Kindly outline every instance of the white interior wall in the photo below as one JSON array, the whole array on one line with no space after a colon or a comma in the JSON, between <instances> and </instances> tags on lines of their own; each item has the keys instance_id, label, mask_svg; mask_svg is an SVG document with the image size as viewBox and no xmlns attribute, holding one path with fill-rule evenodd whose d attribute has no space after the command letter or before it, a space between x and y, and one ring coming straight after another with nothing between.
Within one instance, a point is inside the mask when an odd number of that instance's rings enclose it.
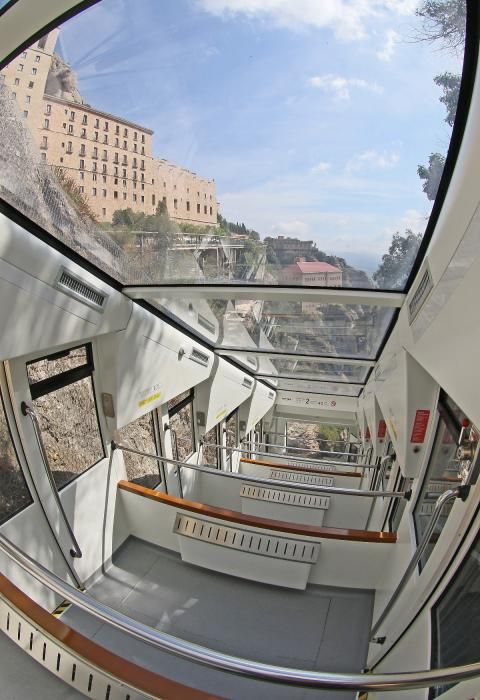
<instances>
[{"instance_id":1,"label":"white interior wall","mask_svg":"<svg viewBox=\"0 0 480 700\"><path fill-rule=\"evenodd\" d=\"M375 589L375 582L381 571L387 565L390 549L396 545L324 539L321 543L321 549L318 561L312 568L309 581L320 585ZM173 531L176 513L192 514L190 512L168 506L129 492L121 490L117 499L117 508L122 504L121 518L126 521L130 534L179 553L178 537ZM319 542L316 538L297 537L292 535L288 538L306 541ZM240 528L255 532L255 528L251 528L242 525ZM262 528L262 534L271 532ZM279 533L271 531L272 536ZM217 521L222 525L226 521Z\"/></svg>"}]
</instances>

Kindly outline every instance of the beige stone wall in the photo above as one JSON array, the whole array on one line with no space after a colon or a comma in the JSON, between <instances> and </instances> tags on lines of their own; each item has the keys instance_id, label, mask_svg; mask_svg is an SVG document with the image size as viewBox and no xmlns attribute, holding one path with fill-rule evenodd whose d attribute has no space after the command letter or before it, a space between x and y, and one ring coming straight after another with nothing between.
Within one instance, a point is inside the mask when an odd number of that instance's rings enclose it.
<instances>
[{"instance_id":1,"label":"beige stone wall","mask_svg":"<svg viewBox=\"0 0 480 700\"><path fill-rule=\"evenodd\" d=\"M46 154L48 164L61 166L83 190L92 208L101 220L110 221L115 210L128 208L150 214L155 212L157 202L153 187L154 171L152 154L152 132L142 127L81 105L45 95L43 111L46 119L39 129L41 136L39 140L40 147Z\"/></svg>"},{"instance_id":2,"label":"beige stone wall","mask_svg":"<svg viewBox=\"0 0 480 700\"><path fill-rule=\"evenodd\" d=\"M50 69L53 53L59 30L55 29L24 51L1 71L7 85L11 90L16 99L19 108L37 141L40 137L37 128L43 117L43 97L48 73Z\"/></svg>"},{"instance_id":3,"label":"beige stone wall","mask_svg":"<svg viewBox=\"0 0 480 700\"><path fill-rule=\"evenodd\" d=\"M301 284L305 286L322 286L333 287L342 286L342 271L336 272L325 272L309 273L303 274Z\"/></svg>"},{"instance_id":4,"label":"beige stone wall","mask_svg":"<svg viewBox=\"0 0 480 700\"><path fill-rule=\"evenodd\" d=\"M202 178L194 173L168 161L159 159L155 163L156 168L155 189L159 200L166 203L169 215L174 220L193 223L200 225L217 225L217 206L215 181Z\"/></svg>"},{"instance_id":5,"label":"beige stone wall","mask_svg":"<svg viewBox=\"0 0 480 700\"><path fill-rule=\"evenodd\" d=\"M44 94L59 29L55 29L11 62L2 72L42 153L42 157L49 165L62 167L83 191L91 207L100 221L111 221L114 210L130 208L134 211L154 214L159 201L165 201L169 215L174 221L217 226L217 206L215 181L202 178L178 165L153 157L152 131L113 115L101 112L83 104Z\"/></svg>"}]
</instances>

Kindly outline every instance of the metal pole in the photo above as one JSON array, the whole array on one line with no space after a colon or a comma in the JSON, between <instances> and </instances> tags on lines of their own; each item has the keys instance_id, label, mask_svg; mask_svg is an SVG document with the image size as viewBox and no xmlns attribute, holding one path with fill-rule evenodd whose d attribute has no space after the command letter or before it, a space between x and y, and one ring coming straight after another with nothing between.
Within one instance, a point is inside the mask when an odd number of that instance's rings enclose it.
<instances>
[{"instance_id":1,"label":"metal pole","mask_svg":"<svg viewBox=\"0 0 480 700\"><path fill-rule=\"evenodd\" d=\"M184 499L183 498L183 488L181 478L181 468L177 468L174 473L177 477L179 492L180 498ZM174 448L174 452L178 457L178 447L176 431L173 429L171 429L171 434L173 438Z\"/></svg>"},{"instance_id":2,"label":"metal pole","mask_svg":"<svg viewBox=\"0 0 480 700\"><path fill-rule=\"evenodd\" d=\"M350 466L356 469L377 469L376 465L368 464L361 464L350 462L343 462L331 460L306 458L301 456L291 455L277 455L273 453L261 452L256 451L255 454L272 458L278 457L285 458L291 457L297 461L300 461L316 465L320 468L323 466ZM223 446L210 443L205 443L205 446L212 447L218 450L225 450L227 448ZM232 451L239 452L243 454L249 454L248 450L236 448L228 448Z\"/></svg>"},{"instance_id":3,"label":"metal pole","mask_svg":"<svg viewBox=\"0 0 480 700\"><path fill-rule=\"evenodd\" d=\"M351 455L347 452L338 452L326 450L320 450L305 448L301 448L290 446L284 446L272 443L266 443L264 442L259 444L264 447L271 447L284 450L307 452L311 453L312 452L324 454L341 455ZM248 444L246 440L244 444Z\"/></svg>"},{"instance_id":4,"label":"metal pole","mask_svg":"<svg viewBox=\"0 0 480 700\"><path fill-rule=\"evenodd\" d=\"M396 455L387 455L381 459L380 465L375 482L375 486L380 483L383 490L383 478L386 471L388 462L393 459ZM372 501L367 520L365 527L365 531L369 529L370 523L373 516L374 509L377 501L377 496Z\"/></svg>"},{"instance_id":5,"label":"metal pole","mask_svg":"<svg viewBox=\"0 0 480 700\"><path fill-rule=\"evenodd\" d=\"M66 583L9 542L4 536L0 534L0 550L25 571L48 588L111 627L121 630L130 636L157 648L192 662L196 662L212 668L255 679L302 687L328 688L333 689L392 691L435 686L468 680L480 676L480 662L461 666L432 670L385 674L336 673L298 669L267 664L222 653L176 637L147 626L113 609ZM62 643L68 648L68 639Z\"/></svg>"},{"instance_id":6,"label":"metal pole","mask_svg":"<svg viewBox=\"0 0 480 700\"><path fill-rule=\"evenodd\" d=\"M416 550L400 581L383 611L372 628L370 637L372 641L380 641L383 643L384 639L374 640L374 637L394 606L398 598L404 589L406 584L415 570L417 565L429 543L432 534L444 507L448 502L460 497L464 502L468 496L469 486L460 486L455 489L446 491L437 499L433 513L421 541Z\"/></svg>"},{"instance_id":7,"label":"metal pole","mask_svg":"<svg viewBox=\"0 0 480 700\"><path fill-rule=\"evenodd\" d=\"M410 498L412 492L363 491L356 489L350 489L334 487L322 486L311 484L301 484L264 477L260 477L242 474L235 472L228 472L208 467L204 465L190 464L134 449L123 443L112 442L112 448L155 459L178 465L182 468L186 468L220 477L250 481L276 487L286 487L294 490L309 491L323 493L363 497L382 496Z\"/></svg>"},{"instance_id":8,"label":"metal pole","mask_svg":"<svg viewBox=\"0 0 480 700\"><path fill-rule=\"evenodd\" d=\"M77 558L82 558L82 552L67 517L61 501L59 495L57 487L55 483L41 434L41 428L35 412L26 402L21 402L21 408L22 414L30 418L33 426L34 432L41 455L45 472L59 511L72 543L73 547L70 551L71 556ZM75 572L71 569L78 587L82 585Z\"/></svg>"}]
</instances>

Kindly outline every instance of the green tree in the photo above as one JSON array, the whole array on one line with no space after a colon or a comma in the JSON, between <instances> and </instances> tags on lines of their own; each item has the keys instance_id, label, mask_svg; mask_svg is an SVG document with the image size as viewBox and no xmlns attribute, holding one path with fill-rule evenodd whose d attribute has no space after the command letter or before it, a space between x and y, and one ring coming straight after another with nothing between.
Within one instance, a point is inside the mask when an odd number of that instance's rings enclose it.
<instances>
[{"instance_id":1,"label":"green tree","mask_svg":"<svg viewBox=\"0 0 480 700\"><path fill-rule=\"evenodd\" d=\"M80 187L66 172L61 166L53 166L53 171L60 185L74 208L81 216L89 219L95 222L98 222L98 217L91 207L87 196L82 191Z\"/></svg>"},{"instance_id":2,"label":"green tree","mask_svg":"<svg viewBox=\"0 0 480 700\"><path fill-rule=\"evenodd\" d=\"M388 252L382 256L382 261L377 270L373 275L374 280L380 288L392 289L403 288L410 272L419 247L422 239L422 235L414 233L408 228L403 236L398 232L394 234Z\"/></svg>"},{"instance_id":3,"label":"green tree","mask_svg":"<svg viewBox=\"0 0 480 700\"><path fill-rule=\"evenodd\" d=\"M429 163L428 167L422 165L418 165L417 172L420 178L425 181L422 186L423 191L425 192L429 200L434 201L437 194L445 163L445 157L438 153L434 153L429 156Z\"/></svg>"},{"instance_id":4,"label":"green tree","mask_svg":"<svg viewBox=\"0 0 480 700\"><path fill-rule=\"evenodd\" d=\"M417 36L418 40L432 42L440 42L443 47L457 52L462 50L465 42L466 22L466 4L465 0L425 0L416 11L416 15L422 18L422 29Z\"/></svg>"},{"instance_id":5,"label":"green tree","mask_svg":"<svg viewBox=\"0 0 480 700\"><path fill-rule=\"evenodd\" d=\"M447 114L445 121L451 126L453 126L455 118L461 81L461 77L462 76L448 72L438 75L434 79L436 85L443 88L443 95L439 100L446 106Z\"/></svg>"},{"instance_id":6,"label":"green tree","mask_svg":"<svg viewBox=\"0 0 480 700\"><path fill-rule=\"evenodd\" d=\"M134 225L135 218L135 214L131 208L117 210L113 213L112 220L112 225L116 227L120 227L121 226L125 227L130 228Z\"/></svg>"}]
</instances>

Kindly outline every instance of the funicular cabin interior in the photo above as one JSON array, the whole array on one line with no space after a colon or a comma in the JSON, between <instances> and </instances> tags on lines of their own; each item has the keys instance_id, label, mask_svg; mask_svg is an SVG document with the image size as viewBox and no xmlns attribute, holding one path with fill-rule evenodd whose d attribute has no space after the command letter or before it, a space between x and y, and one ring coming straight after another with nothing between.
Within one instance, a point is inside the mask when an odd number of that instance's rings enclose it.
<instances>
[{"instance_id":1,"label":"funicular cabin interior","mask_svg":"<svg viewBox=\"0 0 480 700\"><path fill-rule=\"evenodd\" d=\"M437 3L339 2L344 16L339 25L323 3L276 3L139 1L9 0L0 2L0 557L1 699L10 700L90 697L99 700L204 698L341 699L390 698L464 700L480 697L480 518L479 449L480 238L479 199L480 81L477 72L480 16L477 0L442 0ZM375 136L370 119L385 91L381 80L395 71L391 61L404 21L428 33L401 47L419 63L415 95L425 94L422 104L405 106L412 133L401 135L417 144L430 135L417 113L431 108L441 125L435 138L449 141L447 155L432 154L429 171L418 169L432 207L421 231L392 239L408 247L385 254L376 274L337 255L323 259L311 241L262 235L216 215L215 180L192 172L196 145L182 165L171 162L173 138L166 121L159 161L152 140L155 109L165 121L169 113L158 101L143 110L137 103L141 90L146 104L160 94L189 105L168 117L190 137L206 114L195 112L189 71L211 65L220 105L231 87L252 92L252 104L232 104L222 114L226 133L248 120L252 134L263 133L258 103L274 93L287 111L297 104L281 92L275 43L281 35L286 72L298 64L297 47L316 49L326 36L341 47L356 41L359 62L379 28L388 29L386 47L376 52L380 82L326 73L301 84L320 93L340 126L352 92L365 90L370 96L357 115L368 139ZM406 151L399 140L396 155L368 150L348 162L335 184L357 195L361 172L375 161L385 181ZM298 251L306 269L337 270L339 279L326 284L289 277ZM441 104L422 80L438 61L445 61ZM162 86L144 80L143 63L162 71ZM333 166L325 161L310 168L311 177L323 177ZM282 109L270 115L272 132L284 126ZM390 205L403 194L391 182L385 196ZM262 193L268 198L282 183L282 173ZM273 71L259 93L254 76ZM234 26L244 45L241 55L232 41ZM238 200L223 186L227 209ZM239 137L248 170L251 152ZM226 60L232 76L218 72ZM253 217L258 200L249 192ZM404 78L415 63L403 63Z\"/></svg>"}]
</instances>

